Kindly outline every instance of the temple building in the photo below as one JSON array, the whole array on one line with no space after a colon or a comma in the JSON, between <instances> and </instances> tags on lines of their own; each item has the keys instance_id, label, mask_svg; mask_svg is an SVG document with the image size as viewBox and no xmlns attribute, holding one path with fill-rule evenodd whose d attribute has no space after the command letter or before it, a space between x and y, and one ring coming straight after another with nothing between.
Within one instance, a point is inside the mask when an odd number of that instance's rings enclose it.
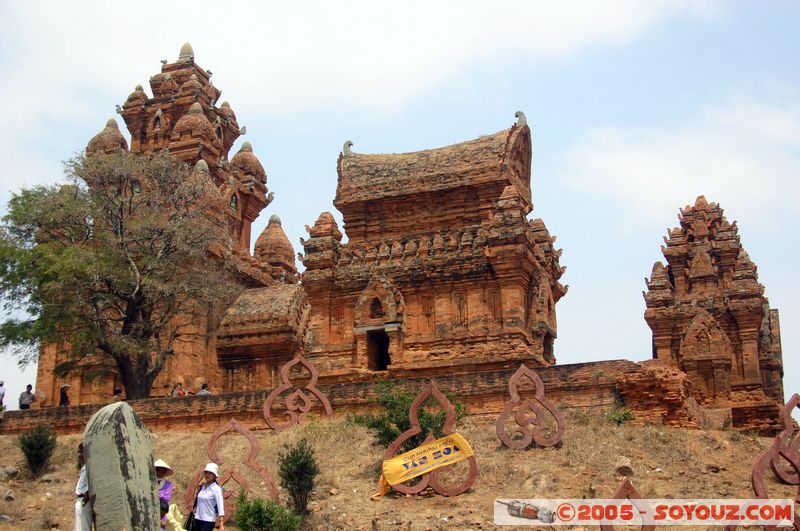
<instances>
[{"instance_id":1,"label":"temple building","mask_svg":"<svg viewBox=\"0 0 800 531\"><path fill-rule=\"evenodd\" d=\"M661 249L668 265L657 261L647 282L645 318L653 333L653 357L686 373L692 383L692 395L708 412L719 411L732 417L733 425L747 425L749 417L773 418L778 413L775 404L783 404L783 373L778 310L770 308L757 274L757 268L741 245L736 222L729 223L720 207L700 195L694 205L681 209L679 217L680 226L670 230Z\"/></svg>"},{"instance_id":2,"label":"temple building","mask_svg":"<svg viewBox=\"0 0 800 531\"><path fill-rule=\"evenodd\" d=\"M380 375L434 374L511 368L523 362L535 367L555 364L554 343L557 333L555 304L567 291L558 281L564 270L543 221L526 219L531 210L531 132L521 112L515 125L493 135L439 149L396 155L356 155L347 144L338 161L339 184L334 204L343 214L347 243L330 212L321 214L302 243L304 272L298 274L294 249L274 214L250 253L252 223L271 200L266 173L247 141L230 160L229 151L244 131L227 101L217 106L220 94L187 43L175 62L168 62L150 80L151 97L139 84L118 110L130 134L130 147L114 119L87 144L87 155L122 150L144 155L165 150L194 169L191 176L208 192L204 209L228 230L229 242L209 252L234 255L241 295L218 319L196 324L198 340L182 343L155 383L151 396L165 396L176 381L195 391L204 382L220 393L275 387L281 365L301 350L318 365L324 382L368 380ZM63 382L72 384L72 403L105 402L118 384L114 365L97 356L65 380L56 380L51 370L66 355L54 345L47 345L40 358L37 388L53 398Z\"/></svg>"},{"instance_id":3,"label":"temple building","mask_svg":"<svg viewBox=\"0 0 800 531\"><path fill-rule=\"evenodd\" d=\"M195 391L205 382L217 393L242 392L251 407L256 395L280 385L280 367L301 351L318 367L320 383L356 408L369 407L368 389L377 378L439 379L462 391L474 411L492 412L503 406L508 379L522 363L545 374L553 396L570 407L607 407L621 398L641 421L684 427L725 426L769 432L780 428L783 371L778 311L770 308L754 264L741 245L736 223L728 223L720 207L700 196L694 205L681 210L678 227L670 230L662 250L667 265L657 261L647 282L645 319L652 330L652 360L638 363L622 360L556 365L556 305L568 290L560 281L564 271L554 239L541 219L527 219L533 209L531 186L532 140L524 113L506 130L449 146L402 154L369 154L354 152L348 140L337 160L338 183L333 205L342 214L342 228L330 212L322 212L301 240L298 256L275 213L253 244L252 224L272 200L265 171L248 141L229 159L233 146L244 132L228 102L217 105L220 93L186 44L175 62L167 63L150 80L150 95L139 85L118 109L131 137L128 142L114 119L86 145L87 156L121 150L143 155L166 151L192 168L189 178L205 191L203 209L227 233L227 240L209 248L209 259L231 256L236 273L230 292L240 294L231 305L194 324L197 333L179 345L153 385L152 397L167 396L175 382ZM72 404L107 403L119 383L116 366L99 355L91 356L66 379L55 378L52 369L68 355L56 345L42 347L36 388L44 393L36 405L53 405L61 384L70 383ZM230 417L225 405L216 414Z\"/></svg>"},{"instance_id":4,"label":"temple building","mask_svg":"<svg viewBox=\"0 0 800 531\"><path fill-rule=\"evenodd\" d=\"M558 281L565 269L559 265L559 254L542 220L526 220L531 210L531 132L521 112L517 123L510 128L488 136L442 148L402 154L354 154L348 141L338 159L338 186L334 205L342 212L346 242L331 213L323 212L308 231L310 239L303 241L303 283L311 308L309 353L326 377L366 377L384 372L395 376L479 371L520 365L545 366L555 363L553 344L557 334L555 305L567 290Z\"/></svg>"}]
</instances>

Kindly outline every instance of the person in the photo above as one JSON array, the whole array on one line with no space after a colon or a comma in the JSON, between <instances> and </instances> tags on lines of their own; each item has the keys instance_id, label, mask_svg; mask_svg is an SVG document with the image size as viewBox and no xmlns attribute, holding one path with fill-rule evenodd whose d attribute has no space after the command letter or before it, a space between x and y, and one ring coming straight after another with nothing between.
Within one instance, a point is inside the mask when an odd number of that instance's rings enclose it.
<instances>
[{"instance_id":1,"label":"person","mask_svg":"<svg viewBox=\"0 0 800 531\"><path fill-rule=\"evenodd\" d=\"M186 392L184 388L183 387L182 383L179 382L174 385L172 392L172 397L182 397L186 396Z\"/></svg>"},{"instance_id":2,"label":"person","mask_svg":"<svg viewBox=\"0 0 800 531\"><path fill-rule=\"evenodd\" d=\"M32 385L28 384L25 391L20 394L19 401L19 410L27 410L31 408L31 405L36 399L35 395L32 391Z\"/></svg>"},{"instance_id":3,"label":"person","mask_svg":"<svg viewBox=\"0 0 800 531\"><path fill-rule=\"evenodd\" d=\"M4 406L3 402L5 393L4 382L5 381L0 380L0 407Z\"/></svg>"},{"instance_id":4,"label":"person","mask_svg":"<svg viewBox=\"0 0 800 531\"><path fill-rule=\"evenodd\" d=\"M197 396L208 396L212 394L211 392L208 388L208 384L207 383L203 383L199 392L198 390Z\"/></svg>"},{"instance_id":5,"label":"person","mask_svg":"<svg viewBox=\"0 0 800 531\"><path fill-rule=\"evenodd\" d=\"M164 531L186 531L182 525L184 518L180 510L176 504L170 504L168 510L162 520L162 524L164 527Z\"/></svg>"},{"instance_id":6,"label":"person","mask_svg":"<svg viewBox=\"0 0 800 531\"><path fill-rule=\"evenodd\" d=\"M79 479L75 489L76 500L75 505L75 514L74 531L92 531L92 524L93 516L92 503L89 492L88 478L85 463L83 447L83 443L78 444L78 460L81 467L80 472Z\"/></svg>"},{"instance_id":7,"label":"person","mask_svg":"<svg viewBox=\"0 0 800 531\"><path fill-rule=\"evenodd\" d=\"M113 403L121 401L122 390L118 388L115 388L112 397L111 402Z\"/></svg>"},{"instance_id":8,"label":"person","mask_svg":"<svg viewBox=\"0 0 800 531\"><path fill-rule=\"evenodd\" d=\"M165 478L173 474L173 470L169 466L163 459L157 459L154 464L158 486L159 499L163 502L166 502L168 507L170 501L173 489L173 483Z\"/></svg>"},{"instance_id":9,"label":"person","mask_svg":"<svg viewBox=\"0 0 800 531\"><path fill-rule=\"evenodd\" d=\"M196 498L195 519L194 531L213 531L216 524L220 531L224 531L224 503L222 490L216 481L219 473L217 464L212 462L207 464L204 470L204 480L201 484Z\"/></svg>"},{"instance_id":10,"label":"person","mask_svg":"<svg viewBox=\"0 0 800 531\"><path fill-rule=\"evenodd\" d=\"M71 386L68 384L63 384L60 389L60 396L59 405L64 407L69 406L70 402L68 391Z\"/></svg>"}]
</instances>

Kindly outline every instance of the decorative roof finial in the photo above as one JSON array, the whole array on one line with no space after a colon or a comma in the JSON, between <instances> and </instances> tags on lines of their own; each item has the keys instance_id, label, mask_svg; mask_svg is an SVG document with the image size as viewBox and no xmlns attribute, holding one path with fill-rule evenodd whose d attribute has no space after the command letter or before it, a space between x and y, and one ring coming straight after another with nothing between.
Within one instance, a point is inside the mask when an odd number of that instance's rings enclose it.
<instances>
[{"instance_id":1,"label":"decorative roof finial","mask_svg":"<svg viewBox=\"0 0 800 531\"><path fill-rule=\"evenodd\" d=\"M350 156L354 155L354 153L350 148L354 145L352 141L348 140L344 143L343 148L343 155L346 156Z\"/></svg>"},{"instance_id":2,"label":"decorative roof finial","mask_svg":"<svg viewBox=\"0 0 800 531\"><path fill-rule=\"evenodd\" d=\"M274 214L270 216L268 223L268 225L276 224L281 225L281 220L279 216L275 214Z\"/></svg>"},{"instance_id":3,"label":"decorative roof finial","mask_svg":"<svg viewBox=\"0 0 800 531\"><path fill-rule=\"evenodd\" d=\"M517 124L515 124L519 127L523 127L527 125L527 120L525 115L522 111L518 111L514 114L517 119Z\"/></svg>"},{"instance_id":4,"label":"decorative roof finial","mask_svg":"<svg viewBox=\"0 0 800 531\"><path fill-rule=\"evenodd\" d=\"M251 142L247 141L245 141L242 145L240 149L240 151L245 152L252 152L253 150Z\"/></svg>"},{"instance_id":5,"label":"decorative roof finial","mask_svg":"<svg viewBox=\"0 0 800 531\"><path fill-rule=\"evenodd\" d=\"M203 112L201 106L199 102L194 102L191 106L189 110L189 114L199 114Z\"/></svg>"},{"instance_id":6,"label":"decorative roof finial","mask_svg":"<svg viewBox=\"0 0 800 531\"><path fill-rule=\"evenodd\" d=\"M194 171L198 173L204 173L208 174L209 173L209 169L208 165L205 160L201 159L195 164L194 169Z\"/></svg>"},{"instance_id":7,"label":"decorative roof finial","mask_svg":"<svg viewBox=\"0 0 800 531\"><path fill-rule=\"evenodd\" d=\"M113 118L112 118L108 120L106 124L106 127L109 128L119 129L117 121Z\"/></svg>"},{"instance_id":8,"label":"decorative roof finial","mask_svg":"<svg viewBox=\"0 0 800 531\"><path fill-rule=\"evenodd\" d=\"M194 52L192 47L187 41L181 48L179 55L179 61L188 59L193 60L194 58Z\"/></svg>"}]
</instances>

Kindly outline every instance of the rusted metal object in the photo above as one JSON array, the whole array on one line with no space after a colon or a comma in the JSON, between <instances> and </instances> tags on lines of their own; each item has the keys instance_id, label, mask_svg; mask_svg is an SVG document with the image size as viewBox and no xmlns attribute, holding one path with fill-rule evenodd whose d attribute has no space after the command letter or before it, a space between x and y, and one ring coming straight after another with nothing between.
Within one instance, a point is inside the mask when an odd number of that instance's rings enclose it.
<instances>
[{"instance_id":1,"label":"rusted metal object","mask_svg":"<svg viewBox=\"0 0 800 531\"><path fill-rule=\"evenodd\" d=\"M268 489L272 500L279 501L278 489L274 479L269 471L256 460L260 450L260 446L252 432L232 417L228 422L219 427L210 437L207 447L207 453L209 461L221 466L225 463L220 457L217 450L217 445L221 437L230 431L238 432L248 440L250 447L248 454L240 463L252 470L263 480ZM238 494L238 490L234 491L224 489L225 484L232 479L247 493L251 492L250 484L242 473L234 467L226 467L217 479L217 483L223 488L225 515L224 519L226 523L233 513L233 505L230 498ZM192 510L195 495L198 487L203 478L204 463L195 473L190 481L184 494L184 508L187 513Z\"/></svg>"},{"instance_id":2,"label":"rusted metal object","mask_svg":"<svg viewBox=\"0 0 800 531\"><path fill-rule=\"evenodd\" d=\"M456 418L455 407L439 389L432 379L427 386L417 395L410 408L409 417L411 428L397 437L389 447L384 455L384 460L394 457L404 442L418 434L422 431L419 421L419 415L424 403L432 395L445 413L445 422L442 431L444 435L452 434ZM472 485L477 477L478 472L477 463L475 456L470 456L467 461L469 468L469 475L461 484L450 486L439 479L442 474L459 465L457 464L448 466L423 475L409 482L391 486L394 490L406 494L417 494L430 487L436 492L445 496L455 496L466 492ZM434 440L433 434L429 432L424 442Z\"/></svg>"},{"instance_id":3,"label":"rusted metal object","mask_svg":"<svg viewBox=\"0 0 800 531\"><path fill-rule=\"evenodd\" d=\"M285 430L303 422L306 416L313 406L313 397L317 397L323 408L326 416L333 416L332 408L326 396L315 387L318 379L318 369L299 352L296 356L282 367L280 372L282 384L270 393L263 406L263 412L266 423L273 429L277 431ZM310 374L309 383L303 388L298 388L291 383L289 374L292 368L299 364L306 368ZM273 403L277 397L290 389L295 389L285 397L286 410L282 414L287 420L283 422L277 422L272 416L271 410Z\"/></svg>"},{"instance_id":4,"label":"rusted metal object","mask_svg":"<svg viewBox=\"0 0 800 531\"><path fill-rule=\"evenodd\" d=\"M797 447L797 430L791 417L792 410L800 404L800 395L794 394L783 410L784 430L775 437L771 445L759 458L753 466L751 474L751 483L755 499L770 499L764 476L769 467L777 478L789 484L800 485L796 478L800 477L800 452ZM795 511L793 525L795 531L800 531L800 516ZM737 525L725 526L725 531L733 531L739 527ZM785 461L791 467L788 471L778 465ZM800 503L800 486L798 486L795 500ZM766 531L774 531L777 526L763 526Z\"/></svg>"},{"instance_id":5,"label":"rusted metal object","mask_svg":"<svg viewBox=\"0 0 800 531\"><path fill-rule=\"evenodd\" d=\"M792 418L792 412L794 408L800 406L800 395L794 394L788 402L784 406L782 414L784 429L776 436L782 440L781 444L789 447L800 453L800 431ZM800 484L800 477L793 469L782 466L781 460L779 455L775 455L770 461L769 465L777 479L786 484L795 485Z\"/></svg>"},{"instance_id":6,"label":"rusted metal object","mask_svg":"<svg viewBox=\"0 0 800 531\"><path fill-rule=\"evenodd\" d=\"M611 499L620 500L628 499L637 507L644 507L642 502L637 500L642 500L642 497L628 478L625 478L616 492ZM615 527L610 524L605 524L601 523L600 527L601 531L615 531ZM652 524L641 524L641 531L654 531L656 526Z\"/></svg>"},{"instance_id":7,"label":"rusted metal object","mask_svg":"<svg viewBox=\"0 0 800 531\"><path fill-rule=\"evenodd\" d=\"M524 364L521 365L511 378L508 385L511 398L505 405L496 425L496 431L499 438L509 448L520 450L527 448L535 442L538 446L543 447L555 446L562 441L565 428L565 420L558 409L545 395L544 384L538 375ZM520 382L523 378L527 378L533 383L535 390L532 398L521 398L518 389ZM555 419L556 430L550 437L546 436L543 429L547 420L544 410L549 411ZM509 434L507 426L513 414L514 424Z\"/></svg>"}]
</instances>

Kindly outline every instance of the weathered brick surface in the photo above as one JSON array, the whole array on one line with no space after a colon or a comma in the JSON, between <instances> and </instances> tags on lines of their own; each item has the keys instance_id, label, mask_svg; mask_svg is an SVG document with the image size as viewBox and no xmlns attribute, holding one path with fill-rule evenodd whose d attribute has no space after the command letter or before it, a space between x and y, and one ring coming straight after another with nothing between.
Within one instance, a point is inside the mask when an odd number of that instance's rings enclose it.
<instances>
[{"instance_id":1,"label":"weathered brick surface","mask_svg":"<svg viewBox=\"0 0 800 531\"><path fill-rule=\"evenodd\" d=\"M700 407L691 395L691 383L685 373L673 367L667 366L656 360L639 363L642 370L624 375L618 380L617 385L625 404L635 415L634 424L659 424L684 428L702 428L704 424L704 416Z\"/></svg>"},{"instance_id":2,"label":"weathered brick surface","mask_svg":"<svg viewBox=\"0 0 800 531\"><path fill-rule=\"evenodd\" d=\"M667 265L657 262L647 283L645 319L653 332L653 356L666 365L678 368L686 373L692 383L691 393L698 403L716 409L732 409L733 427L763 429L767 424L779 429L779 416L773 412L783 402L782 361L778 312L770 308L762 286L758 281L757 268L741 245L736 222L729 224L720 206L699 196L694 205L680 210L680 226L670 230L662 249Z\"/></svg>"}]
</instances>

